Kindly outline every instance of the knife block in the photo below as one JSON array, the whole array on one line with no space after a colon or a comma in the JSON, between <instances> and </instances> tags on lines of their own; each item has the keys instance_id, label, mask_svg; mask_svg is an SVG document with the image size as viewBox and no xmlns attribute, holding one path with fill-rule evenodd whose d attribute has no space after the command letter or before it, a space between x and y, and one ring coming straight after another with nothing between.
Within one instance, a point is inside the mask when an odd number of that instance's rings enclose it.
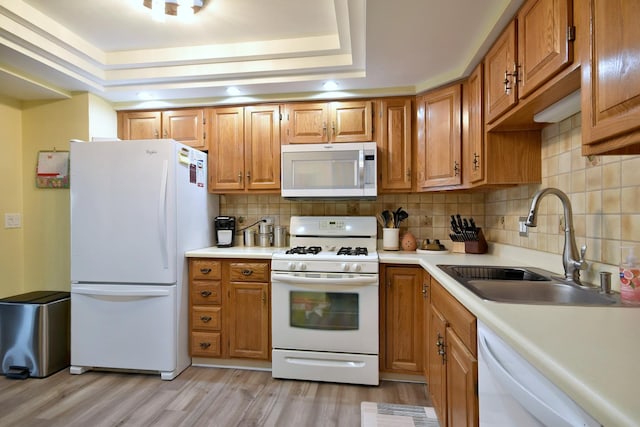
<instances>
[{"instance_id":1,"label":"knife block","mask_svg":"<svg viewBox=\"0 0 640 427\"><path fill-rule=\"evenodd\" d=\"M464 243L465 249L465 253L476 254L482 254L487 253L488 249L488 245L481 228L477 228L477 234L478 240L470 241L465 241Z\"/></svg>"}]
</instances>

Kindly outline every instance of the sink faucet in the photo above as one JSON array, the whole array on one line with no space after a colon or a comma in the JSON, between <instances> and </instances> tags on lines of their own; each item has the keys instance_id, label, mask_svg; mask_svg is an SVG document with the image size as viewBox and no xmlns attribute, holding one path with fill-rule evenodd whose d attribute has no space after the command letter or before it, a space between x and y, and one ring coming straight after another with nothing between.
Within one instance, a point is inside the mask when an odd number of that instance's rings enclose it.
<instances>
[{"instance_id":1,"label":"sink faucet","mask_svg":"<svg viewBox=\"0 0 640 427\"><path fill-rule=\"evenodd\" d=\"M580 270L587 269L587 264L584 258L586 251L586 245L581 247L579 259L575 238L570 200L566 194L557 188L547 188L538 191L533 197L529 214L525 224L528 227L537 227L537 213L539 205L541 199L548 194L555 194L560 200L564 209L565 235L565 240L563 252L563 264L565 272L565 281L572 282L581 285L580 276Z\"/></svg>"}]
</instances>

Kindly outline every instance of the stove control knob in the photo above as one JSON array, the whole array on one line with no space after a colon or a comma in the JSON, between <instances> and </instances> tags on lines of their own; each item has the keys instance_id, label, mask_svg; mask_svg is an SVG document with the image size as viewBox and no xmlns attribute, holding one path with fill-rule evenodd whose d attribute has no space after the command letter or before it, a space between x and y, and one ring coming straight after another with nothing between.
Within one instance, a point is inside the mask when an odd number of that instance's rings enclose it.
<instances>
[{"instance_id":1,"label":"stove control knob","mask_svg":"<svg viewBox=\"0 0 640 427\"><path fill-rule=\"evenodd\" d=\"M287 269L291 271L295 270L296 266L297 265L293 262L289 262L287 266L289 268Z\"/></svg>"},{"instance_id":2,"label":"stove control knob","mask_svg":"<svg viewBox=\"0 0 640 427\"><path fill-rule=\"evenodd\" d=\"M349 264L345 263L342 263L341 266L342 271L349 271Z\"/></svg>"},{"instance_id":3,"label":"stove control knob","mask_svg":"<svg viewBox=\"0 0 640 427\"><path fill-rule=\"evenodd\" d=\"M297 268L300 271L304 271L308 268L307 267L306 263L302 262L299 262Z\"/></svg>"},{"instance_id":4,"label":"stove control knob","mask_svg":"<svg viewBox=\"0 0 640 427\"><path fill-rule=\"evenodd\" d=\"M360 264L356 263L355 262L352 266L353 271L358 272L360 272L362 270L362 266Z\"/></svg>"}]
</instances>

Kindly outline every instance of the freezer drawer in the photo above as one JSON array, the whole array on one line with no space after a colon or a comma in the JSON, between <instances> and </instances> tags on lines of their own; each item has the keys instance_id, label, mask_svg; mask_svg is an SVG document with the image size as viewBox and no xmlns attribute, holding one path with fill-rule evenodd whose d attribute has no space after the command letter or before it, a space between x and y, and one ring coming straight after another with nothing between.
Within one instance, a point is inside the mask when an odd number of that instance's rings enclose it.
<instances>
[{"instance_id":1,"label":"freezer drawer","mask_svg":"<svg viewBox=\"0 0 640 427\"><path fill-rule=\"evenodd\" d=\"M71 291L71 373L81 373L88 369L95 368L159 371L164 378L173 379L179 372L175 373L177 366L177 306L176 285L167 286L147 285L80 284L73 283Z\"/></svg>"},{"instance_id":2,"label":"freezer drawer","mask_svg":"<svg viewBox=\"0 0 640 427\"><path fill-rule=\"evenodd\" d=\"M50 291L36 291L7 298L0 300L0 356L2 375L19 375L23 372L32 377L46 377L68 366L70 349L69 324L70 297L68 292ZM25 368L19 372L11 367Z\"/></svg>"}]
</instances>

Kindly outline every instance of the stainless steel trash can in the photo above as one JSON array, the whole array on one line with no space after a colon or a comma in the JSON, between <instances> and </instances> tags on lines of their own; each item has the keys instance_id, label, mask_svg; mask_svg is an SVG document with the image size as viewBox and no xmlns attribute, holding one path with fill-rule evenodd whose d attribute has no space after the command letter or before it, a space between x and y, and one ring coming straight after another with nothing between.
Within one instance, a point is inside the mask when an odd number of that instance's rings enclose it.
<instances>
[{"instance_id":1,"label":"stainless steel trash can","mask_svg":"<svg viewBox=\"0 0 640 427\"><path fill-rule=\"evenodd\" d=\"M0 299L0 349L1 373L9 377L19 378L34 377L46 377L70 365L70 293L55 291L37 291Z\"/></svg>"}]
</instances>

